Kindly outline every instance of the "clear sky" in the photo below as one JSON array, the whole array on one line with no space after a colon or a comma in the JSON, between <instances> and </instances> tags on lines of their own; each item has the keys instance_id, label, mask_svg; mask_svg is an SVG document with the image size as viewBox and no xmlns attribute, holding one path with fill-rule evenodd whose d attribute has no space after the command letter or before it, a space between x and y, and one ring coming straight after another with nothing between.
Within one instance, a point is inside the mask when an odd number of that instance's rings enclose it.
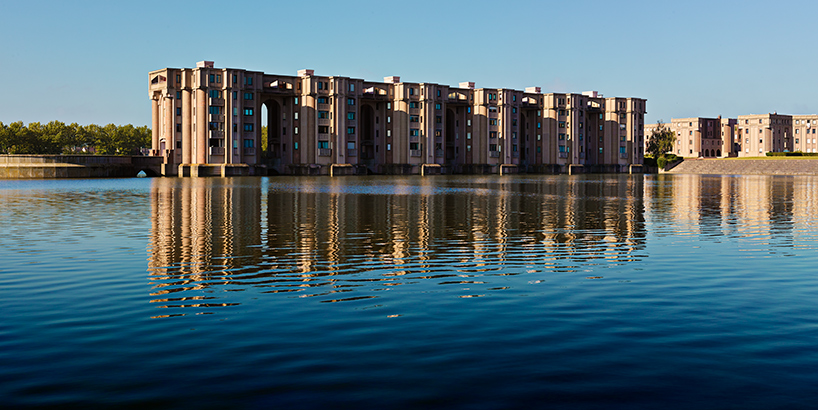
<instances>
[{"instance_id":1,"label":"clear sky","mask_svg":"<svg viewBox=\"0 0 818 410\"><path fill-rule=\"evenodd\" d=\"M198 60L212 60L218 66L294 75L298 69L313 68L318 75L337 75L381 81L384 76L398 75L405 81L450 84L473 80L478 87L522 88L539 85L544 92L580 92L595 89L606 96L639 97L648 99L646 122L696 116L711 117L774 112L792 114L818 113L818 2L813 0L745 1L605 1L587 0L537 1L352 1L76 1L0 0L0 122L48 122L149 125L148 71L169 67L194 67Z\"/></svg>"}]
</instances>

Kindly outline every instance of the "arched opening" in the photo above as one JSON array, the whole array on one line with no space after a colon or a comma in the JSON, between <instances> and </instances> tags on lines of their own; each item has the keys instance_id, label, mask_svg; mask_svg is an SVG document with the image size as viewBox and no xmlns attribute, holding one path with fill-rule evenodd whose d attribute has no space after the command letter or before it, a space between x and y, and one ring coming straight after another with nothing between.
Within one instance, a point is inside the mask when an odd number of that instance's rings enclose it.
<instances>
[{"instance_id":1,"label":"arched opening","mask_svg":"<svg viewBox=\"0 0 818 410\"><path fill-rule=\"evenodd\" d=\"M262 105L261 115L263 127L261 131L261 144L263 152L262 156L269 165L277 166L280 164L282 155L282 145L281 106L276 100L270 99L265 101Z\"/></svg>"},{"instance_id":2,"label":"arched opening","mask_svg":"<svg viewBox=\"0 0 818 410\"><path fill-rule=\"evenodd\" d=\"M721 157L721 152L720 150L716 150L716 157Z\"/></svg>"},{"instance_id":3,"label":"arched opening","mask_svg":"<svg viewBox=\"0 0 818 410\"><path fill-rule=\"evenodd\" d=\"M446 119L444 140L445 146L445 158L446 162L454 162L457 154L455 146L455 115L453 109L447 109L446 114Z\"/></svg>"},{"instance_id":4,"label":"arched opening","mask_svg":"<svg viewBox=\"0 0 818 410\"><path fill-rule=\"evenodd\" d=\"M376 150L374 114L373 108L367 104L363 104L360 109L359 133L360 141L360 159L365 164L370 167L374 165Z\"/></svg>"}]
</instances>

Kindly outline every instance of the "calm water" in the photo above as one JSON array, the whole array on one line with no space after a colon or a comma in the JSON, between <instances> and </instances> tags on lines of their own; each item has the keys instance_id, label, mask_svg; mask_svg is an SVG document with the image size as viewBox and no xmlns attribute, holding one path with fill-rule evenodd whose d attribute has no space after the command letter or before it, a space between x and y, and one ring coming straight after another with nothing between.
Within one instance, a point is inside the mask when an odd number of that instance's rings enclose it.
<instances>
[{"instance_id":1,"label":"calm water","mask_svg":"<svg viewBox=\"0 0 818 410\"><path fill-rule=\"evenodd\" d=\"M271 178L0 181L0 406L231 408L609 408L786 409L815 407L818 396L818 178L746 176L584 176Z\"/></svg>"}]
</instances>

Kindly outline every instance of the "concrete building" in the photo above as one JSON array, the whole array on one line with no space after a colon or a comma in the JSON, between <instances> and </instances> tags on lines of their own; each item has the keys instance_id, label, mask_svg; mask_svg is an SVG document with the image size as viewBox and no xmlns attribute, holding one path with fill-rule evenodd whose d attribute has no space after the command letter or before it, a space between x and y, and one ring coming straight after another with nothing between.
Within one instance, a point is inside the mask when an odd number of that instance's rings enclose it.
<instances>
[{"instance_id":1,"label":"concrete building","mask_svg":"<svg viewBox=\"0 0 818 410\"><path fill-rule=\"evenodd\" d=\"M775 114L749 115L742 115L738 117L734 139L735 149L739 157L747 157L764 156L768 152L789 152L794 151L793 138L793 121L791 115L780 115Z\"/></svg>"},{"instance_id":2,"label":"concrete building","mask_svg":"<svg viewBox=\"0 0 818 410\"><path fill-rule=\"evenodd\" d=\"M702 157L707 158L731 156L732 146L733 125L737 123L735 119L693 117L695 118L672 118L670 123L664 125L677 136L672 153L684 157ZM658 124L650 124L645 127L644 134L647 140L653 131L658 128Z\"/></svg>"},{"instance_id":3,"label":"concrete building","mask_svg":"<svg viewBox=\"0 0 818 410\"><path fill-rule=\"evenodd\" d=\"M638 98L605 98L594 91L581 94L542 94L538 86L523 90L476 88L473 82L464 82L455 87L431 83L404 82L397 76L385 77L383 83L345 77L315 75L314 70L300 70L295 76L275 75L240 69L216 68L212 62L202 61L194 68L167 68L149 73L149 95L152 101L153 154L164 156L163 175L183 175L384 173L389 174L533 172L572 172L581 169L598 172L628 172L632 165L642 165L646 100Z\"/></svg>"}]
</instances>

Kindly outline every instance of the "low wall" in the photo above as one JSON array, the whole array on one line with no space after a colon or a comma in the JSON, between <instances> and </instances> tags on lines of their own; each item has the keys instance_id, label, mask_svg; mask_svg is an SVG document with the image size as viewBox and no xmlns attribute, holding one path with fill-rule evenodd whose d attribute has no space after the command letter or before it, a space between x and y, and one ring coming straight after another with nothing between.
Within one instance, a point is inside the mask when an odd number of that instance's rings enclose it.
<instances>
[{"instance_id":1,"label":"low wall","mask_svg":"<svg viewBox=\"0 0 818 410\"><path fill-rule=\"evenodd\" d=\"M139 171L143 170L150 175L159 175L162 157L99 156L95 155L0 155L0 179L27 179L62 178L135 177Z\"/></svg>"},{"instance_id":2,"label":"low wall","mask_svg":"<svg viewBox=\"0 0 818 410\"><path fill-rule=\"evenodd\" d=\"M710 174L733 175L818 175L818 159L808 159L804 158L794 159L774 159L686 159L665 172L677 174Z\"/></svg>"}]
</instances>

